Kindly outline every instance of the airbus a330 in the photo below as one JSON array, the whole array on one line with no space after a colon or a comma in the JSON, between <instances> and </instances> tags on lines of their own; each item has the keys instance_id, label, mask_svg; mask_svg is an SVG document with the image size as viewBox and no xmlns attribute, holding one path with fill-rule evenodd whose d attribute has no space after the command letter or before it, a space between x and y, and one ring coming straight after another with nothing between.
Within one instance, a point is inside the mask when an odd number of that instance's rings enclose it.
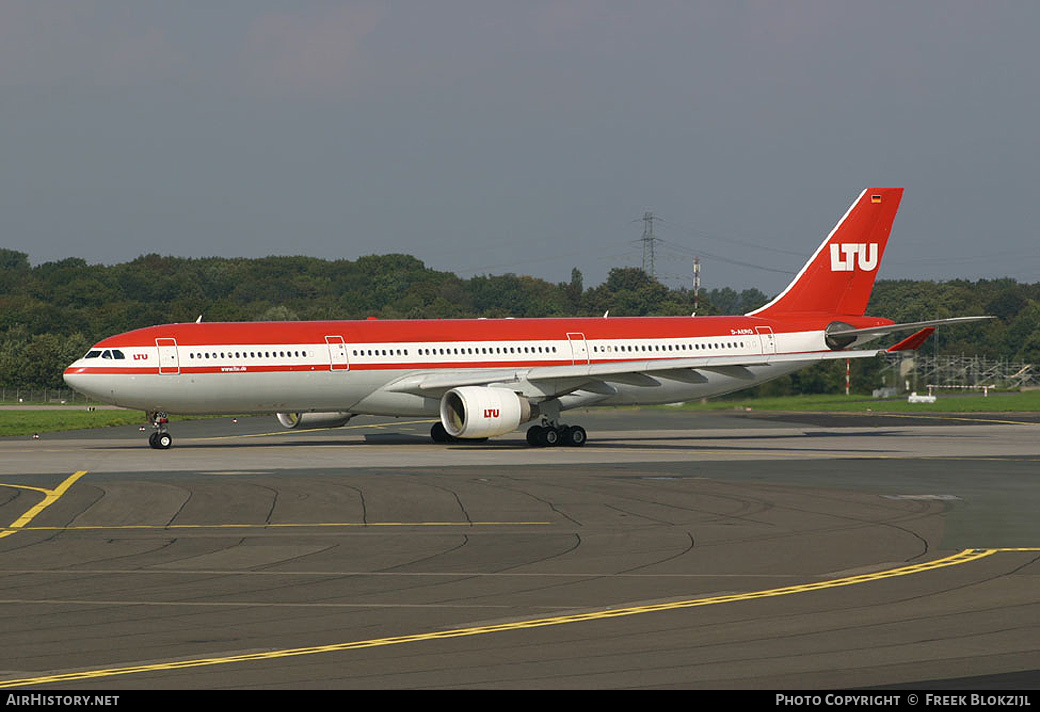
<instances>
[{"instance_id":1,"label":"airbus a330","mask_svg":"<svg viewBox=\"0 0 1040 712\"><path fill-rule=\"evenodd\" d=\"M286 428L338 427L356 415L436 417L430 436L437 442L485 439L513 432L528 422L527 441L534 446L584 446L588 433L562 417L567 410L596 406L673 403L715 396L751 387L821 361L873 357L882 350L853 348L896 331L917 330L886 351L917 349L938 325L971 321L987 317L964 317L904 324L864 314L904 190L897 188L865 189L783 292L764 306L743 316L274 322L169 324L139 329L103 339L64 371L66 384L99 401L145 411L154 429L148 443L158 450L172 446L167 414L274 413Z\"/></svg>"}]
</instances>

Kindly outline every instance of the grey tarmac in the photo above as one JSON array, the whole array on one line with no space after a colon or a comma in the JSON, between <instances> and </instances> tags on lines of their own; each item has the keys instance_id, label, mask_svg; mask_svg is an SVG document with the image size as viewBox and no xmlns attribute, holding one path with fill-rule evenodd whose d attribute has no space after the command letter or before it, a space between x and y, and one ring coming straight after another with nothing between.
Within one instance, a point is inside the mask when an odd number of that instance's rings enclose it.
<instances>
[{"instance_id":1,"label":"grey tarmac","mask_svg":"<svg viewBox=\"0 0 1040 712\"><path fill-rule=\"evenodd\" d=\"M174 422L172 450L153 451L135 427L0 440L0 686L31 689L712 688L807 689L902 686L1038 687L1040 663L1040 420L1035 415L898 417L617 409L567 415L590 431L586 448L528 449L521 433L474 445L434 445L428 440L429 421L358 418L343 429L310 432L280 431L272 417Z\"/></svg>"}]
</instances>

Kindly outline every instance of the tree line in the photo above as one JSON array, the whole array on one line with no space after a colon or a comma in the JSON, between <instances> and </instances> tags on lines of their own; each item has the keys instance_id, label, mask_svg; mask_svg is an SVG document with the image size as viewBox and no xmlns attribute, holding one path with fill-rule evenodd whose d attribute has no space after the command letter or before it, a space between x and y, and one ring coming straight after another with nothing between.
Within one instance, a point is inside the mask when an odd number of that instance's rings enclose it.
<instances>
[{"instance_id":1,"label":"tree line","mask_svg":"<svg viewBox=\"0 0 1040 712\"><path fill-rule=\"evenodd\" d=\"M355 260L328 260L306 257L226 258L181 258L149 254L119 265L100 265L73 258L31 266L27 254L0 248L0 387L60 387L62 369L102 337L160 323L193 321L201 315L205 321L255 321L270 320L467 318L601 316L608 311L614 316L741 314L765 304L769 297L755 288L738 292L729 288L702 291L698 301L687 288L669 288L635 267L613 268L604 283L586 288L581 271L574 269L568 282L554 283L521 274L483 275L466 278L429 268L413 256L398 254L365 256ZM1040 284L1020 284L1011 279L943 282L899 280L878 281L867 312L906 322L960 315L990 314L999 317L990 322L942 330L937 341L925 347L942 351L1040 363ZM835 388L835 379L844 382L844 364L832 365L802 372L777 383L770 390L820 391Z\"/></svg>"}]
</instances>

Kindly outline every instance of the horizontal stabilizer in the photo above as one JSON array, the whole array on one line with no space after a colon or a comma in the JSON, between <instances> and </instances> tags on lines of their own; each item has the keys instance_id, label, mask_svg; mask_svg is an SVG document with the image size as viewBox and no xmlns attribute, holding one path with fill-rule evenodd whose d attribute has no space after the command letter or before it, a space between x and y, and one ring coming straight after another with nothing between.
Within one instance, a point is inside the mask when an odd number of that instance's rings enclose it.
<instances>
[{"instance_id":1,"label":"horizontal stabilizer","mask_svg":"<svg viewBox=\"0 0 1040 712\"><path fill-rule=\"evenodd\" d=\"M840 328L828 329L828 336L868 336L875 337L897 332L928 327L944 326L975 322L996 318L991 316L972 316L968 317L959 317L908 323L884 325L862 328Z\"/></svg>"}]
</instances>

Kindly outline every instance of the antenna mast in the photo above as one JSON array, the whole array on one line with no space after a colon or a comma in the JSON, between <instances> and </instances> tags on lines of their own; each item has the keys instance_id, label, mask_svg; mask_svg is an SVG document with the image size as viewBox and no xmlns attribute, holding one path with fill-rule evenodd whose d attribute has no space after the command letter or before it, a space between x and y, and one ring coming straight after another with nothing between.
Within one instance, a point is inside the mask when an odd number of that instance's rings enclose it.
<instances>
[{"instance_id":1,"label":"antenna mast","mask_svg":"<svg viewBox=\"0 0 1040 712\"><path fill-rule=\"evenodd\" d=\"M693 283L694 305L696 311L699 307L700 273L700 262L699 257L694 257L693 262Z\"/></svg>"}]
</instances>

